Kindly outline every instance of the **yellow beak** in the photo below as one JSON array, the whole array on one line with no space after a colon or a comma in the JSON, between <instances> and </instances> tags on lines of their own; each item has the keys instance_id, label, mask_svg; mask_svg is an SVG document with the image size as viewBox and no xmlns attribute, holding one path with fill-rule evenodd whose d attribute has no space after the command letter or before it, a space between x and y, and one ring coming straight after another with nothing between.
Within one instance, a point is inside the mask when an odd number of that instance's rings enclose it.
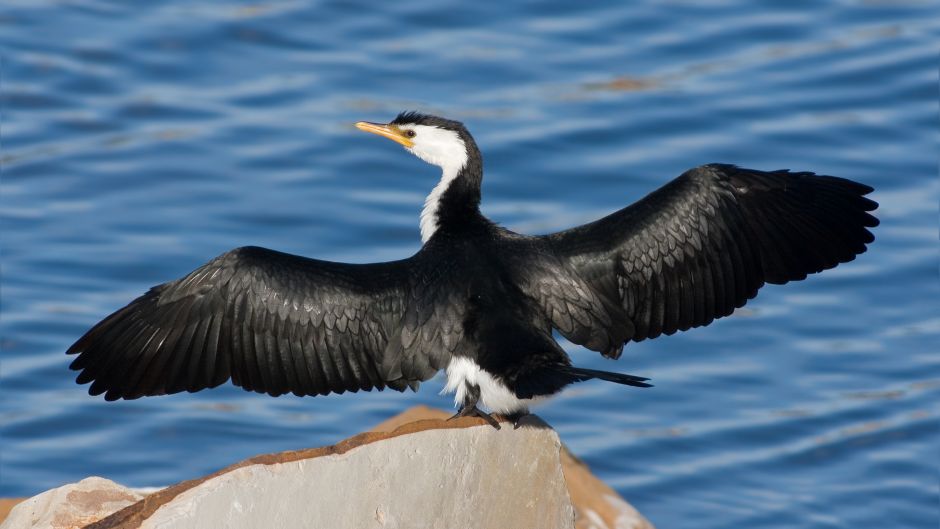
<instances>
[{"instance_id":1,"label":"yellow beak","mask_svg":"<svg viewBox=\"0 0 940 529\"><path fill-rule=\"evenodd\" d=\"M414 143L411 139L406 136L404 131L393 125L389 125L366 122L358 122L354 125L361 130L379 135L385 137L403 145L408 148L413 147Z\"/></svg>"}]
</instances>

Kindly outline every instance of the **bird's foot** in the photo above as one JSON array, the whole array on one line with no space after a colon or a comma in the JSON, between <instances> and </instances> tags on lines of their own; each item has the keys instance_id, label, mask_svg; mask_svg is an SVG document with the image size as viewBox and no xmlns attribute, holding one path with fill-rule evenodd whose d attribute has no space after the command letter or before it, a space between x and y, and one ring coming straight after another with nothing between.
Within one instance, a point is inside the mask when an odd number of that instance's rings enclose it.
<instances>
[{"instance_id":1,"label":"bird's foot","mask_svg":"<svg viewBox=\"0 0 940 529\"><path fill-rule=\"evenodd\" d=\"M515 430L520 428L522 419L531 414L527 411L522 411L518 412L515 412L511 414L504 415L505 418L512 422L514 431Z\"/></svg>"},{"instance_id":2,"label":"bird's foot","mask_svg":"<svg viewBox=\"0 0 940 529\"><path fill-rule=\"evenodd\" d=\"M447 420L451 420L460 417L478 417L484 419L489 424L497 430L501 429L499 422L490 414L483 411L474 405L472 406L464 406L456 413Z\"/></svg>"}]
</instances>

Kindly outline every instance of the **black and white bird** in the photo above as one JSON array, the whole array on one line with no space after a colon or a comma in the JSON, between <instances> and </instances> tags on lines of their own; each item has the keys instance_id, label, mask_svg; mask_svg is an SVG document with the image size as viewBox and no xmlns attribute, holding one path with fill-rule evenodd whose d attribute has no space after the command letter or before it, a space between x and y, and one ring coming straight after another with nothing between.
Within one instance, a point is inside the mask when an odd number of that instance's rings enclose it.
<instances>
[{"instance_id":1,"label":"black and white bird","mask_svg":"<svg viewBox=\"0 0 940 529\"><path fill-rule=\"evenodd\" d=\"M454 392L460 415L479 415L498 428L498 423L478 405L502 415L519 416L538 398L554 394L571 383L595 378L637 387L650 386L642 377L576 367L553 337L553 329L572 342L616 360L625 344L706 325L744 305L766 283L783 284L852 260L873 240L875 202L864 197L873 188L850 180L804 172L750 170L720 163L693 168L634 204L594 222L549 235L527 236L502 228L480 214L482 158L475 141L461 122L407 111L387 124L357 123L357 128L391 139L416 156L442 169L442 177L428 196L420 216L421 250L405 260L371 264L347 264L306 258L257 247L243 247L224 253L183 278L158 285L93 327L69 349L79 384L92 382L89 392L111 400L203 390L231 381L245 389L274 396L289 393L302 396L388 388L404 391L446 369L446 392Z\"/></svg>"}]
</instances>

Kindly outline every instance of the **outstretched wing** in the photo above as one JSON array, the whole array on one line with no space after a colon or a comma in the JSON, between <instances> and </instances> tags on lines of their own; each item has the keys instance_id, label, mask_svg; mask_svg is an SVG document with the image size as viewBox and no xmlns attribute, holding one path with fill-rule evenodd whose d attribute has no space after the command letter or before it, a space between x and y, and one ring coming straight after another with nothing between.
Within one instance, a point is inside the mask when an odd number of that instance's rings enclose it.
<instances>
[{"instance_id":1,"label":"outstretched wing","mask_svg":"<svg viewBox=\"0 0 940 529\"><path fill-rule=\"evenodd\" d=\"M621 305L632 327L625 339L637 341L708 324L715 319L727 315L753 297L764 283L783 284L852 260L875 239L868 229L878 225L878 220L868 213L878 205L865 197L873 188L849 180L803 172L748 170L720 163L694 168L634 204L597 221L543 237L569 271L588 283L596 292ZM600 351L608 356L618 357L623 346Z\"/></svg>"},{"instance_id":2,"label":"outstretched wing","mask_svg":"<svg viewBox=\"0 0 940 529\"><path fill-rule=\"evenodd\" d=\"M79 354L70 367L81 372L78 383L92 382L89 392L94 395L104 393L107 400L194 391L222 384L230 378L244 389L276 395L287 393L311 395L389 387L400 390L417 382L402 376L395 359L383 358L390 338L396 340L409 291L406 261L361 265L337 263L309 259L256 247L244 247L225 253L181 279L159 285L93 327L67 351Z\"/></svg>"}]
</instances>

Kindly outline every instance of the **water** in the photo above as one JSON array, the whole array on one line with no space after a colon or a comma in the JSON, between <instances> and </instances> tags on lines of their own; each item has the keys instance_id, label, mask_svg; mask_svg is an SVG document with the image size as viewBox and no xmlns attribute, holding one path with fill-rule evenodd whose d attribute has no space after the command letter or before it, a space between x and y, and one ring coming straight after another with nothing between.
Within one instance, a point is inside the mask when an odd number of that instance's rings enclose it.
<instances>
[{"instance_id":1,"label":"water","mask_svg":"<svg viewBox=\"0 0 940 529\"><path fill-rule=\"evenodd\" d=\"M437 170L350 126L355 120L385 120L414 107L466 121L486 159L484 212L516 231L547 232L596 218L638 198L691 166L718 160L763 169L787 167L846 176L875 186L881 222L872 250L854 262L799 284L767 288L743 311L703 329L629 346L618 365L571 346L576 363L652 376L657 388L643 391L596 382L576 386L537 410L590 467L661 527L936 527L937 511L936 461L940 373L937 263L936 64L940 10L931 2L677 2L503 4L500 10L428 1L326 5L290 1L236 5L185 1L139 2L6 0L2 13L2 322L0 496L27 495L96 473L138 487L193 478L254 454L333 443L414 404L448 406L436 379L416 394L375 393L311 399L262 397L230 387L199 393L108 404L75 385L63 351L91 325L154 284L176 278L231 247L254 244L321 258L362 262L406 257L418 249L419 205L438 177Z\"/></svg>"}]
</instances>

